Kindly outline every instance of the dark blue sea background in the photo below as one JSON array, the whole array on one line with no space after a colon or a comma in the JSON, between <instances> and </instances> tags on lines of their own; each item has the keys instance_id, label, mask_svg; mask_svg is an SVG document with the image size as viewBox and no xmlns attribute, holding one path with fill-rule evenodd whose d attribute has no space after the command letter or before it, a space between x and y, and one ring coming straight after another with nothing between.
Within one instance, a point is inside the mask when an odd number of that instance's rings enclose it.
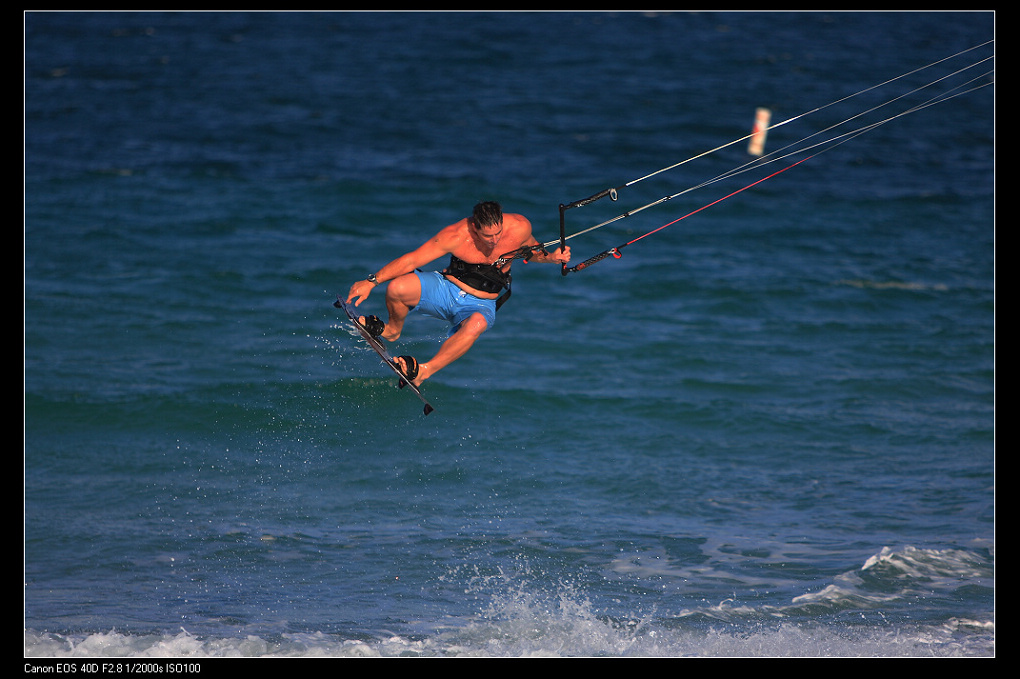
<instances>
[{"instance_id":1,"label":"dark blue sea background","mask_svg":"<svg viewBox=\"0 0 1020 679\"><path fill-rule=\"evenodd\" d=\"M995 656L995 14L990 12L188 12L29 12L24 15L24 650L26 657L562 657ZM618 195L564 213L575 263L674 222L584 270L563 276L558 266L516 262L513 296L472 351L423 385L436 411L428 416L331 305L338 294L489 199L528 217L542 243L560 239L558 207L611 187ZM721 177L753 160L747 142L759 106L773 112L767 154L795 144L812 150ZM412 316L393 352L429 359L447 333L439 321ZM673 199L581 234L618 215L674 194ZM380 289L360 308L382 314Z\"/></svg>"}]
</instances>

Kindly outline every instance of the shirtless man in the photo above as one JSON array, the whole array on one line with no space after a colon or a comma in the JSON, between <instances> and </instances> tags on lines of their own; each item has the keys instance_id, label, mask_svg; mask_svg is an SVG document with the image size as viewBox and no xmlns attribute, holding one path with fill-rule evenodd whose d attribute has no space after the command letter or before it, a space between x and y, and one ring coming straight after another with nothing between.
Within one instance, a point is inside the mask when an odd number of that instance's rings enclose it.
<instances>
[{"instance_id":1,"label":"shirtless man","mask_svg":"<svg viewBox=\"0 0 1020 679\"><path fill-rule=\"evenodd\" d=\"M367 298L376 285L387 282L386 303L389 318L385 323L375 316L360 317L359 321L373 334L392 342L400 337L406 317L412 309L448 321L452 327L450 335L431 360L422 364L412 357L403 356L393 359L416 386L465 354L479 336L495 323L496 301L503 289L509 289L509 273L513 254L524 248L535 248L529 252L530 261L566 264L570 258L570 247L547 253L532 235L531 223L520 214L503 214L500 205L494 202L483 202L475 206L472 215L446 227L420 247L392 261L377 272L351 286L347 300L357 306ZM451 255L450 265L442 271L420 272L415 270L445 255ZM500 265L495 264L502 257L512 257Z\"/></svg>"}]
</instances>

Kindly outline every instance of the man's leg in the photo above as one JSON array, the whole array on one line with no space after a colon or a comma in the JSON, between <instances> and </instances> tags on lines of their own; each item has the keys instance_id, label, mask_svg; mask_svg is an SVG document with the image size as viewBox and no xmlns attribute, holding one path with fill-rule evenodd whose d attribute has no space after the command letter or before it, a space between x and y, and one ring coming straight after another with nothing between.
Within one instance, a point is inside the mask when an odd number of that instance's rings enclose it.
<instances>
[{"instance_id":1,"label":"man's leg","mask_svg":"<svg viewBox=\"0 0 1020 679\"><path fill-rule=\"evenodd\" d=\"M405 320L411 309L418 305L421 295L421 284L416 274L410 273L399 277L389 282L386 293L386 305L389 316L381 336L392 343L400 337ZM360 322L364 322L363 316Z\"/></svg>"},{"instance_id":2,"label":"man's leg","mask_svg":"<svg viewBox=\"0 0 1020 679\"><path fill-rule=\"evenodd\" d=\"M442 344L439 351L432 359L425 363L419 363L419 371L417 376L413 381L416 386L465 354L488 327L488 323L481 313L476 312L467 319L461 323L459 329ZM398 365L406 371L407 366L397 357Z\"/></svg>"}]
</instances>

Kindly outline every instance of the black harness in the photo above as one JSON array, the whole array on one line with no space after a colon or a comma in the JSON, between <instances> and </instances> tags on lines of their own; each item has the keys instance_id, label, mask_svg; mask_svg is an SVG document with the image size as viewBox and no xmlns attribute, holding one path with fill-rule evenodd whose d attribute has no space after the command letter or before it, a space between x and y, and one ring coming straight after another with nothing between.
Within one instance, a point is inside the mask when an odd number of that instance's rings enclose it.
<instances>
[{"instance_id":1,"label":"black harness","mask_svg":"<svg viewBox=\"0 0 1020 679\"><path fill-rule=\"evenodd\" d=\"M505 289L505 293L496 300L497 311L510 296L512 276L509 272L504 272L495 264L477 264L469 263L451 255L450 265L441 273L449 275L468 286L487 293L497 293Z\"/></svg>"},{"instance_id":2,"label":"black harness","mask_svg":"<svg viewBox=\"0 0 1020 679\"><path fill-rule=\"evenodd\" d=\"M443 273L451 276L471 287L487 293L496 293L510 286L511 276L508 272L504 272L494 264L476 264L468 263L456 257L451 255L450 263Z\"/></svg>"},{"instance_id":3,"label":"black harness","mask_svg":"<svg viewBox=\"0 0 1020 679\"><path fill-rule=\"evenodd\" d=\"M511 295L511 287L512 277L509 271L503 271L501 267L515 259L523 259L527 261L537 251L546 252L543 246L523 246L517 250L504 254L492 264L476 264L468 263L452 255L449 266L442 273L452 276L468 286L487 293L497 293L504 289L507 290L496 301L497 312Z\"/></svg>"}]
</instances>

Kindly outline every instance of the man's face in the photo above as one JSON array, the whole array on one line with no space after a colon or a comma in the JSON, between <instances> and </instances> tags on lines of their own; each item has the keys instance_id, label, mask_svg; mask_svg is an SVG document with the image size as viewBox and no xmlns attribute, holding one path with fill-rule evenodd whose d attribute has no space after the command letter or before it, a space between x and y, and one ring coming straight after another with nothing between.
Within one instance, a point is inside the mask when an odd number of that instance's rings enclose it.
<instances>
[{"instance_id":1,"label":"man's face","mask_svg":"<svg viewBox=\"0 0 1020 679\"><path fill-rule=\"evenodd\" d=\"M500 238L503 228L502 222L486 226L480 224L471 218L471 228L473 233L479 244L489 249L493 248Z\"/></svg>"}]
</instances>

